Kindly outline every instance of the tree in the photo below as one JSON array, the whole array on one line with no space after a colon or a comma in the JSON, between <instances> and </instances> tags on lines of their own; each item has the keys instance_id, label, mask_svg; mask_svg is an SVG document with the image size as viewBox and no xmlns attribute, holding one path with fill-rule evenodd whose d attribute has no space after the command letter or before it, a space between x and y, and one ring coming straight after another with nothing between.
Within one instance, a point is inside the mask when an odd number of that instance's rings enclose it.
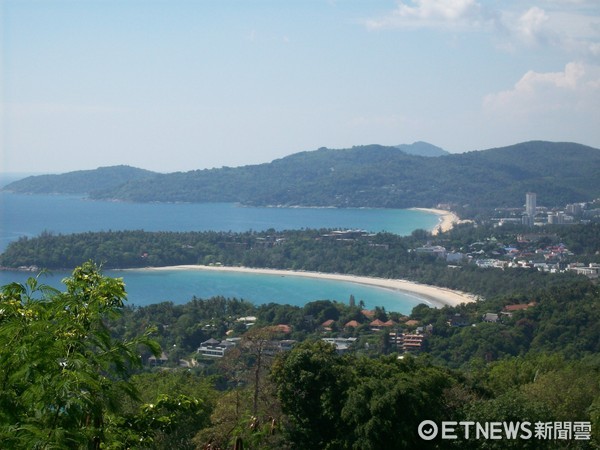
<instances>
[{"instance_id":1,"label":"tree","mask_svg":"<svg viewBox=\"0 0 600 450\"><path fill-rule=\"evenodd\" d=\"M340 438L345 435L347 430L341 418L342 408L344 404L349 372L349 367L343 358L337 355L334 347L322 341L307 341L297 346L289 352L283 354L275 361L271 373L276 384L283 411L287 415L289 422L287 433L296 448L339 448Z\"/></svg>"},{"instance_id":2,"label":"tree","mask_svg":"<svg viewBox=\"0 0 600 450\"><path fill-rule=\"evenodd\" d=\"M110 416L118 413L124 397L136 398L136 388L128 379L132 369L141 365L138 346L145 345L158 355L160 348L149 337L149 332L140 337L127 341L113 339L104 321L118 314L124 305L125 292L123 280L103 277L95 264L88 262L75 269L71 277L64 280L66 291L60 292L38 283L37 278L30 278L25 285L14 283L2 287L0 294L0 419L0 440L5 448L81 448L98 449L108 441Z\"/></svg>"},{"instance_id":3,"label":"tree","mask_svg":"<svg viewBox=\"0 0 600 450\"><path fill-rule=\"evenodd\" d=\"M131 380L140 391L140 401L128 402L123 414L116 419L121 437L119 441L125 444L124 448L151 448L155 450L176 448L182 450L196 448L192 441L198 431L208 426L217 394L208 379L188 370L172 370L138 374L133 376Z\"/></svg>"},{"instance_id":4,"label":"tree","mask_svg":"<svg viewBox=\"0 0 600 450\"><path fill-rule=\"evenodd\" d=\"M431 443L421 440L416 431L420 422L427 419L437 421L448 420L451 413L444 405L446 391L456 384L454 377L446 371L425 364L410 357L400 360L395 356L383 356L376 359L360 357L354 360L353 380L346 393L346 401L342 411L342 418L346 423L349 431L346 437L349 449L390 449L437 448L438 442Z\"/></svg>"}]
</instances>

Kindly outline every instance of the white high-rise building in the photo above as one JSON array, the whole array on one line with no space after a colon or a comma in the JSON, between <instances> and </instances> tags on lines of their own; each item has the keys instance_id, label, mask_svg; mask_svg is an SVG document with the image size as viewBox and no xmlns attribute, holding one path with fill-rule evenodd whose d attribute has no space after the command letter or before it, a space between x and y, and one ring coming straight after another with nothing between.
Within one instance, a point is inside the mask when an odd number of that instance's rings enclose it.
<instances>
[{"instance_id":1,"label":"white high-rise building","mask_svg":"<svg viewBox=\"0 0 600 450\"><path fill-rule=\"evenodd\" d=\"M527 192L526 195L525 212L528 216L532 218L535 217L536 213L536 194L531 192Z\"/></svg>"}]
</instances>

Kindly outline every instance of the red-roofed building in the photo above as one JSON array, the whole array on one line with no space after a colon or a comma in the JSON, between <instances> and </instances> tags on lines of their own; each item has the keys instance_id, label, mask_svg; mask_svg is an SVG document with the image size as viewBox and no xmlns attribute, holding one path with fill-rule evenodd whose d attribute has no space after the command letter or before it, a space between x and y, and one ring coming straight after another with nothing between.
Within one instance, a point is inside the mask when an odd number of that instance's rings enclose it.
<instances>
[{"instance_id":1,"label":"red-roofed building","mask_svg":"<svg viewBox=\"0 0 600 450\"><path fill-rule=\"evenodd\" d=\"M284 324L280 324L272 327L274 331L275 331L283 333L291 333L291 327L288 325Z\"/></svg>"},{"instance_id":2,"label":"red-roofed building","mask_svg":"<svg viewBox=\"0 0 600 450\"><path fill-rule=\"evenodd\" d=\"M512 312L516 311L525 310L536 305L536 302L531 302L527 304L520 304L506 305L503 310L507 312Z\"/></svg>"},{"instance_id":3,"label":"red-roofed building","mask_svg":"<svg viewBox=\"0 0 600 450\"><path fill-rule=\"evenodd\" d=\"M519 311L523 311L535 306L537 302L533 301L527 304L520 304L506 305L503 309L501 313L504 316L508 317L512 317L513 312Z\"/></svg>"},{"instance_id":4,"label":"red-roofed building","mask_svg":"<svg viewBox=\"0 0 600 450\"><path fill-rule=\"evenodd\" d=\"M360 326L360 325L356 320L352 320L348 322L343 326L346 328L356 328Z\"/></svg>"},{"instance_id":5,"label":"red-roofed building","mask_svg":"<svg viewBox=\"0 0 600 450\"><path fill-rule=\"evenodd\" d=\"M361 312L365 317L369 318L373 318L375 314L375 312L370 310L365 310L367 309L361 311Z\"/></svg>"},{"instance_id":6,"label":"red-roofed building","mask_svg":"<svg viewBox=\"0 0 600 450\"><path fill-rule=\"evenodd\" d=\"M336 322L332 319L329 319L321 324L321 326L324 330L328 331L332 331L332 325Z\"/></svg>"},{"instance_id":7,"label":"red-roofed building","mask_svg":"<svg viewBox=\"0 0 600 450\"><path fill-rule=\"evenodd\" d=\"M380 330L386 327L394 326L396 324L391 320L386 321L388 322L384 322L379 319L376 319L370 323L371 328L374 330Z\"/></svg>"}]
</instances>

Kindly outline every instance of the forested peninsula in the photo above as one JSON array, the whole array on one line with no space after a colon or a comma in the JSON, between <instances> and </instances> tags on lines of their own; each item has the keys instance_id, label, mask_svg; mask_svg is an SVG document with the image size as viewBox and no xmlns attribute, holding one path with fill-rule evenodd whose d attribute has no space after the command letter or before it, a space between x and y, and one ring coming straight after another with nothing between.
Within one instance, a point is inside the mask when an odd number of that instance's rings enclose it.
<instances>
[{"instance_id":1,"label":"forested peninsula","mask_svg":"<svg viewBox=\"0 0 600 450\"><path fill-rule=\"evenodd\" d=\"M456 154L432 153L440 156L422 156L404 152L402 146L390 147L375 145L353 147L349 149L322 149L297 153L268 163L233 168L227 167L166 174L149 173L128 167L131 176L127 180L106 176L112 168L102 168L97 171L75 172L57 176L31 177L10 184L4 188L12 192L85 193L95 199L112 199L141 202L237 202L249 205L262 205L408 208L413 207L434 207L440 203L450 204L463 217L470 216L483 209L522 206L524 192L540 192L546 205L560 205L573 202L590 201L600 196L600 150L575 143L532 141L506 147ZM118 167L119 174L126 170ZM547 177L556 173L560 176Z\"/></svg>"},{"instance_id":2,"label":"forested peninsula","mask_svg":"<svg viewBox=\"0 0 600 450\"><path fill-rule=\"evenodd\" d=\"M500 251L503 246L515 245L519 232L527 232L528 228L504 226L502 230L465 224L434 238L424 230L418 230L405 237L387 233L373 234L359 231L321 230L303 230L250 232L161 232L127 231L89 232L65 235L45 233L35 238L22 238L10 244L0 258L0 266L7 268L32 267L50 269L71 269L89 260L97 261L108 269L155 267L182 265L218 265L348 274L408 280L468 292L485 297L496 294L500 285L504 294L551 287L563 283L565 279L576 276L570 273L554 274L522 269L489 270L465 261L458 266L452 265L430 252L422 253L421 249L443 244L451 251L467 253L484 240L489 253ZM598 224L563 227L548 227L546 242L565 242L578 251L577 256L587 261L595 261L594 249L600 246Z\"/></svg>"}]
</instances>

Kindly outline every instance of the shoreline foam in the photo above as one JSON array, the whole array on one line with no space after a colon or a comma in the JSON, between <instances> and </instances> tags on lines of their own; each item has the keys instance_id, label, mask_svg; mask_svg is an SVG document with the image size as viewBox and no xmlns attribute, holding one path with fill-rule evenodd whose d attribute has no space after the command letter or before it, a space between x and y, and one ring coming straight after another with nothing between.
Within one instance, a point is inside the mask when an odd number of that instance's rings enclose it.
<instances>
[{"instance_id":1,"label":"shoreline foam","mask_svg":"<svg viewBox=\"0 0 600 450\"><path fill-rule=\"evenodd\" d=\"M390 279L362 276L316 272L284 270L276 269L264 269L244 267L218 266L192 265L178 265L176 266L152 267L141 269L127 269L131 270L148 270L152 271L169 270L197 270L231 272L300 277L349 282L394 290L418 296L435 307L452 306L476 301L475 296L462 292L434 286L421 284L401 279Z\"/></svg>"}]
</instances>

